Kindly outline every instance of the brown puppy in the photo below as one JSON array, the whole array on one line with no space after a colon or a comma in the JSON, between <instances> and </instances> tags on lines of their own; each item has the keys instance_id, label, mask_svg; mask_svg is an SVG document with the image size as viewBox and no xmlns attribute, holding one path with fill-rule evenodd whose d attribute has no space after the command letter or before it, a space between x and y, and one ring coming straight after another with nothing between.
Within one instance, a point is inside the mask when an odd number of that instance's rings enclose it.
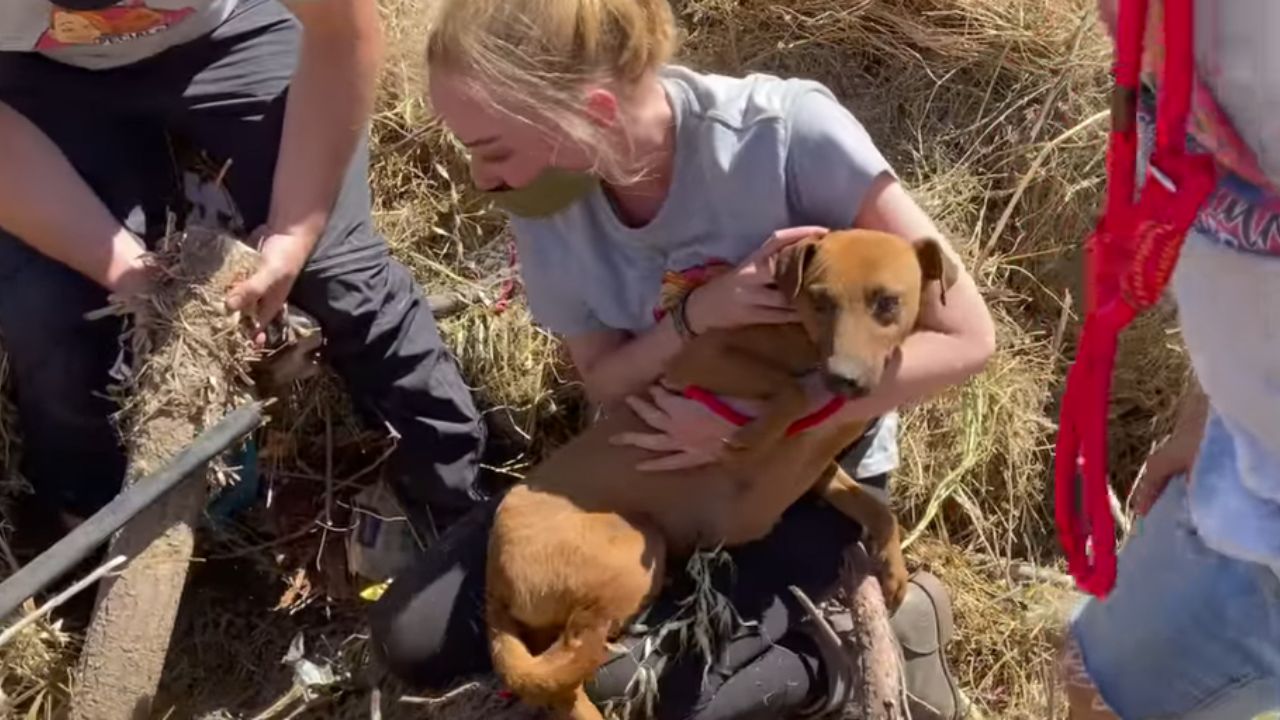
<instances>
[{"instance_id":1,"label":"brown puppy","mask_svg":"<svg viewBox=\"0 0 1280 720\"><path fill-rule=\"evenodd\" d=\"M925 280L941 280L945 289L954 280L955 269L934 240L911 244L891 234L848 230L786 248L780 256L776 274L778 286L793 299L803 322L788 326L755 326L709 332L691 341L669 365L663 382L676 387L696 385L718 394L765 401L765 412L735 435L732 461L680 472L644 473L634 468L648 453L609 443L617 433L648 429L627 407L619 408L541 463L499 505L490 539L486 580L486 612L495 671L526 702L549 707L574 720L601 719L582 687L608 655L606 646L649 601L661 585L666 557L682 557L701 547L738 545L765 536L790 504L812 489L865 527L874 553L883 564L882 580L890 606L900 603L906 580L894 515L833 464L834 457L865 430L865 423L828 421L800 434L786 435L787 426L805 412L807 402L797 378L810 370L821 372L829 388L851 398L873 390L888 362L915 325Z\"/></svg>"}]
</instances>

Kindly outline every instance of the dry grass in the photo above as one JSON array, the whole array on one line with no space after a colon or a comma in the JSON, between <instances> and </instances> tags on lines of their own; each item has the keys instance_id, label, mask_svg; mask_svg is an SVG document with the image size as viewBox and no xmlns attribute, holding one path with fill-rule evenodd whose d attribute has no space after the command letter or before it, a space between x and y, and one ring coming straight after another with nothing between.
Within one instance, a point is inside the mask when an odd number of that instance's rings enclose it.
<instances>
[{"instance_id":1,"label":"dry grass","mask_svg":"<svg viewBox=\"0 0 1280 720\"><path fill-rule=\"evenodd\" d=\"M810 77L826 83L855 110L903 179L966 255L1000 323L1000 351L982 377L904 414L903 465L895 486L896 506L913 537L908 562L934 569L955 593L959 630L950 655L968 691L989 718L1045 718L1059 702L1049 681L1051 643L1066 593L1052 582L1019 579L1015 567L1056 564L1057 548L1052 533L1048 462L1061 379L1072 348L1080 286L1077 248L1093 222L1102 185L1107 43L1091 19L1092 0L679 0L675 4L686 33L684 60L703 69L737 73L751 70ZM372 173L378 223L396 253L433 292L462 292L476 302L441 325L492 419L524 454L510 461L513 472L580 427L577 390L548 337L532 327L511 281L504 227L471 193L459 151L425 115L416 42L419 0L383 0L393 51L374 124ZM311 656L358 669L363 653L355 605L318 598L303 611L269 613L292 569L318 560L314 527L299 552L284 560L261 548L242 560L264 574L256 587L204 594L184 612L177 641L184 650L165 682L205 712L220 706L258 713L289 688L289 671L278 662L295 631L306 631ZM310 382L282 411L262 468L281 492L314 499L330 455L337 477L351 477L375 464L385 444L378 432L356 424L330 377ZM1123 341L1113 406L1113 468L1122 490L1168 421L1169 409L1185 378L1186 362L1166 312L1139 321ZM1 686L8 695L40 685L40 663L66 654L0 648ZM367 717L368 694L356 691L318 700L308 717ZM491 692L474 691L424 713L429 717L490 717ZM8 459L13 413L0 413L0 459ZM423 711L384 697L384 717L421 716ZM238 543L280 549L259 531ZM304 532L317 508L301 502ZM212 562L202 587L220 586Z\"/></svg>"},{"instance_id":2,"label":"dry grass","mask_svg":"<svg viewBox=\"0 0 1280 720\"><path fill-rule=\"evenodd\" d=\"M239 314L225 311L225 291L249 276L260 266L258 254L233 238L201 229L167 235L154 253L155 289L121 303L114 311L130 316L131 324L123 338L130 345L134 366L121 365L112 371L121 381L114 391L121 400L117 422L129 456L128 482L156 472L199 434L237 407L253 399L250 367L260 354L245 331ZM234 476L221 460L215 460L210 478L217 488L234 481Z\"/></svg>"}]
</instances>

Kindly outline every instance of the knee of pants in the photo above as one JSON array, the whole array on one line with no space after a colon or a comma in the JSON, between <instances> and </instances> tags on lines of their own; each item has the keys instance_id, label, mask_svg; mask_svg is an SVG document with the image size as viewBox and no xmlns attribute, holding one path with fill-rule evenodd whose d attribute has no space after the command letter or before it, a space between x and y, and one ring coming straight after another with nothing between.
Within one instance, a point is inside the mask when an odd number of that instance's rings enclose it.
<instances>
[{"instance_id":1,"label":"knee of pants","mask_svg":"<svg viewBox=\"0 0 1280 720\"><path fill-rule=\"evenodd\" d=\"M483 632L477 628L473 638L468 638L469 647L448 649L448 608L439 608L438 612L414 613L406 611L406 605L386 596L369 610L370 637L374 658L384 669L403 683L420 690L441 692L450 689L465 677L489 669L485 664L487 648Z\"/></svg>"},{"instance_id":2,"label":"knee of pants","mask_svg":"<svg viewBox=\"0 0 1280 720\"><path fill-rule=\"evenodd\" d=\"M463 677L485 672L490 668L482 609L484 602L483 580L487 553L487 540L496 500L476 508L454 525L431 546L419 562L396 578L387 591L369 610L368 618L375 655L386 669L401 680L416 687L438 690L448 689Z\"/></svg>"},{"instance_id":3,"label":"knee of pants","mask_svg":"<svg viewBox=\"0 0 1280 720\"><path fill-rule=\"evenodd\" d=\"M406 627L384 607L375 605L369 615L372 653L376 662L400 681L414 688L442 689L448 682L447 662L439 646L421 641L416 637L415 628Z\"/></svg>"},{"instance_id":4,"label":"knee of pants","mask_svg":"<svg viewBox=\"0 0 1280 720\"><path fill-rule=\"evenodd\" d=\"M389 423L404 438L398 450L396 468L407 468L410 475L425 477L438 491L436 501L465 507L477 496L473 489L487 434L484 424L455 359L444 344L424 295L405 267L389 257L384 248L374 247L327 259L322 267L308 268L295 288L293 301L317 318L326 337L326 356L352 393L354 402L370 423Z\"/></svg>"},{"instance_id":5,"label":"knee of pants","mask_svg":"<svg viewBox=\"0 0 1280 720\"><path fill-rule=\"evenodd\" d=\"M461 379L452 354L447 350L422 290L404 266L389 256L385 246L360 244L350 252L325 259L322 264L305 267L290 299L316 318L326 336L326 355L355 391L381 399L395 394L407 413L418 411L413 405L430 399L452 406L440 419L469 424L479 421L470 393Z\"/></svg>"}]
</instances>

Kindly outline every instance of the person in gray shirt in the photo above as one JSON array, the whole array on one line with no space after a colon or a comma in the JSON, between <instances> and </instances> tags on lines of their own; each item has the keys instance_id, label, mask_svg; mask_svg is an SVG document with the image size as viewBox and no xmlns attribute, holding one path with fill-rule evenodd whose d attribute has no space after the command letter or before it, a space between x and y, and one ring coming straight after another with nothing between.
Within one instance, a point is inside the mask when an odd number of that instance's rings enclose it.
<instances>
[{"instance_id":1,"label":"person in gray shirt","mask_svg":"<svg viewBox=\"0 0 1280 720\"><path fill-rule=\"evenodd\" d=\"M789 303L772 287L771 256L786 244L829 228L869 227L916 239L942 235L906 192L858 120L818 82L756 74L736 78L697 72L671 62L676 30L667 0L436 0L426 42L432 107L470 152L473 181L509 214L533 319L563 340L591 401L605 407L625 399L654 431L618 439L656 452L646 466L654 472L715 462L734 426L699 404L654 387L664 364L690 335L712 328L796 320ZM770 536L732 551L734 569L715 580L745 622L706 678L698 653L671 658L660 674L657 717L708 720L778 717L838 709L845 701L828 690L825 673L844 658L820 657L803 628L805 616L787 590L790 585L821 599L836 586L845 549L861 536L857 525L810 496L791 506ZM490 671L482 614L484 555L492 503L462 520L415 568L397 578L370 614L375 647L389 670L415 685L444 690L465 675ZM972 278L962 271L943 306L935 290L924 302L920 330L907 341L879 390L847 406L848 417L880 420L840 460L865 485L884 487L897 464L895 407L928 397L979 372L994 349L994 325ZM913 718L956 718L966 710L942 654L950 632L950 601L934 577L919 573L892 622L905 655ZM624 695L643 650L664 647L643 636L623 640L635 653L619 655L602 669L588 690L594 700L605 703ZM659 597L646 622L658 626L688 590L677 583ZM681 312L664 312L672 295L684 298Z\"/></svg>"}]
</instances>

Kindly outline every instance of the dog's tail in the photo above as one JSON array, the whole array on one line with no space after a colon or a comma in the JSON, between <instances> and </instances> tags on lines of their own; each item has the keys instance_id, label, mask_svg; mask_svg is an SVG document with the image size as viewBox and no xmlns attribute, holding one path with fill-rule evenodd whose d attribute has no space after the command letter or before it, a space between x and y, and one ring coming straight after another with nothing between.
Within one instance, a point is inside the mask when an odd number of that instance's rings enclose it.
<instances>
[{"instance_id":1,"label":"dog's tail","mask_svg":"<svg viewBox=\"0 0 1280 720\"><path fill-rule=\"evenodd\" d=\"M534 656L518 633L518 624L504 608L495 603L489 607L488 620L492 657L495 671L511 691L523 699L539 703L573 702L577 689L591 677L607 657L607 621L589 612L575 611L557 639L542 653Z\"/></svg>"}]
</instances>

